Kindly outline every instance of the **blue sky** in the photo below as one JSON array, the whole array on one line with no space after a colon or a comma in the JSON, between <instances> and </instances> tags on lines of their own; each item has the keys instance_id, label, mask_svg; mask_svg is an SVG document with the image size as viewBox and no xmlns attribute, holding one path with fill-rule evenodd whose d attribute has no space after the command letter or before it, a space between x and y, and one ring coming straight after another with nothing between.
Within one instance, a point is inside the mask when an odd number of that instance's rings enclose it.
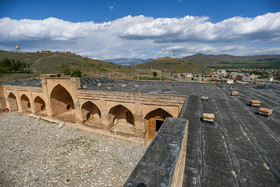
<instances>
[{"instance_id":1,"label":"blue sky","mask_svg":"<svg viewBox=\"0 0 280 187\"><path fill-rule=\"evenodd\" d=\"M0 0L0 49L7 50L13 50L15 45L20 45L23 51L34 51L46 49L53 50L68 50L88 57L104 59L125 57L154 58L165 56L171 56L173 48L177 51L177 56L181 57L197 53L218 54L246 55L280 53L280 14L280 0L167 0L75 0L49 0L45 1L39 0Z\"/></svg>"}]
</instances>

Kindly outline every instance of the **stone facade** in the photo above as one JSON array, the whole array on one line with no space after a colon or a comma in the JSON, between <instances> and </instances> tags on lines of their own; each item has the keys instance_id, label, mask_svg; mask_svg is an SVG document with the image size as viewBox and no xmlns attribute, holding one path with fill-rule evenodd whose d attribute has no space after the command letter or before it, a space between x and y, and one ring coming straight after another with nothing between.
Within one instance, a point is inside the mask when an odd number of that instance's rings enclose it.
<instances>
[{"instance_id":1,"label":"stone facade","mask_svg":"<svg viewBox=\"0 0 280 187\"><path fill-rule=\"evenodd\" d=\"M42 115L76 123L81 123L87 126L100 130L106 131L112 134L120 135L124 137L135 137L139 140L153 139L166 117L178 117L187 96L170 95L143 93L125 92L105 90L83 89L79 78L61 77L41 77L41 86L9 85L7 84L0 87L1 108L7 107L11 111L28 112L38 115Z\"/></svg>"}]
</instances>

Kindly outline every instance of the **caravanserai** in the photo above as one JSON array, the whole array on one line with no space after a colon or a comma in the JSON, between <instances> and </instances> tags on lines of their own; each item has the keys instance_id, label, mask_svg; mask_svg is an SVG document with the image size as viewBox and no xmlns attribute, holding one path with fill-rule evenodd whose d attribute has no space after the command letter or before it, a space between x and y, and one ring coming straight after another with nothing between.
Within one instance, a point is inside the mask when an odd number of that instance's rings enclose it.
<instances>
[{"instance_id":1,"label":"caravanserai","mask_svg":"<svg viewBox=\"0 0 280 187\"><path fill-rule=\"evenodd\" d=\"M125 186L135 186L144 182L146 186L159 185L163 183L167 186L175 185L190 186L278 186L280 182L280 162L279 158L280 152L280 118L279 105L280 101L279 94L280 88L279 84L249 85L237 84L231 85L188 82L154 82L144 81L116 80L105 78L88 77L76 78L52 76L44 76L39 79L26 80L10 82L2 82L0 87L1 109L7 108L11 111L18 111L22 113L38 115L82 125L116 137L144 143L151 143L146 152L125 184ZM274 110L268 115L259 115L259 108L247 103L253 99L259 101L260 107ZM211 113L215 118L212 123L203 120L203 113ZM238 96L232 96L232 91L238 91ZM202 96L208 97L208 101L202 100Z\"/></svg>"}]
</instances>

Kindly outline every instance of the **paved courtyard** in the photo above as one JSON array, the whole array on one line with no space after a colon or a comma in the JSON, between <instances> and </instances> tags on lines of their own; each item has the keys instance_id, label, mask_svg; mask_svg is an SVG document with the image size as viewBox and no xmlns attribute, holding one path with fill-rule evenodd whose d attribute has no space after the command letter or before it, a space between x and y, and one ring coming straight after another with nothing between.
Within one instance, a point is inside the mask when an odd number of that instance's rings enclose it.
<instances>
[{"instance_id":1,"label":"paved courtyard","mask_svg":"<svg viewBox=\"0 0 280 187\"><path fill-rule=\"evenodd\" d=\"M44 120L22 115L17 113L0 113L0 186L122 186L146 150L144 146L131 142L90 132L67 126L59 129L58 124L49 122Z\"/></svg>"}]
</instances>

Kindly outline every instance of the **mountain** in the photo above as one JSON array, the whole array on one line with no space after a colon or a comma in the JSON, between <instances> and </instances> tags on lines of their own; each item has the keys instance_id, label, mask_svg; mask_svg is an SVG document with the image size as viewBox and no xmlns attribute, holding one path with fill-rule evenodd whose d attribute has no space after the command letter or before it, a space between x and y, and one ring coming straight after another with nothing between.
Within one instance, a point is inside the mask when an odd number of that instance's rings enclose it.
<instances>
[{"instance_id":1,"label":"mountain","mask_svg":"<svg viewBox=\"0 0 280 187\"><path fill-rule=\"evenodd\" d=\"M61 65L66 66L72 69L77 69L85 73L90 74L96 72L113 72L123 70L127 70L128 68L116 64L98 60L88 58L78 55L70 53L56 52L46 53L24 52L19 53L17 52L11 52L0 50L0 60L6 57L7 58L22 61L30 65L34 72L41 73L57 73L61 71Z\"/></svg>"},{"instance_id":2,"label":"mountain","mask_svg":"<svg viewBox=\"0 0 280 187\"><path fill-rule=\"evenodd\" d=\"M137 67L137 68L142 69L154 69L164 71L169 71L172 73L178 73L191 72L195 72L203 68L203 66L199 64L188 61L180 58L175 58L166 57L162 58L159 58L155 60L150 61L142 64L138 64Z\"/></svg>"},{"instance_id":3,"label":"mountain","mask_svg":"<svg viewBox=\"0 0 280 187\"><path fill-rule=\"evenodd\" d=\"M110 62L118 64L125 66L132 66L138 64L140 64L154 60L155 59L148 59L132 58L119 58L117 59L105 59L102 61Z\"/></svg>"},{"instance_id":4,"label":"mountain","mask_svg":"<svg viewBox=\"0 0 280 187\"><path fill-rule=\"evenodd\" d=\"M182 58L182 59L197 63L206 66L241 66L248 67L246 66L258 67L262 66L266 67L270 67L272 68L276 65L277 67L279 62L280 64L280 56L279 54L269 55L265 55L245 56L234 56L225 54L219 55L208 55L200 53L193 55Z\"/></svg>"}]
</instances>

